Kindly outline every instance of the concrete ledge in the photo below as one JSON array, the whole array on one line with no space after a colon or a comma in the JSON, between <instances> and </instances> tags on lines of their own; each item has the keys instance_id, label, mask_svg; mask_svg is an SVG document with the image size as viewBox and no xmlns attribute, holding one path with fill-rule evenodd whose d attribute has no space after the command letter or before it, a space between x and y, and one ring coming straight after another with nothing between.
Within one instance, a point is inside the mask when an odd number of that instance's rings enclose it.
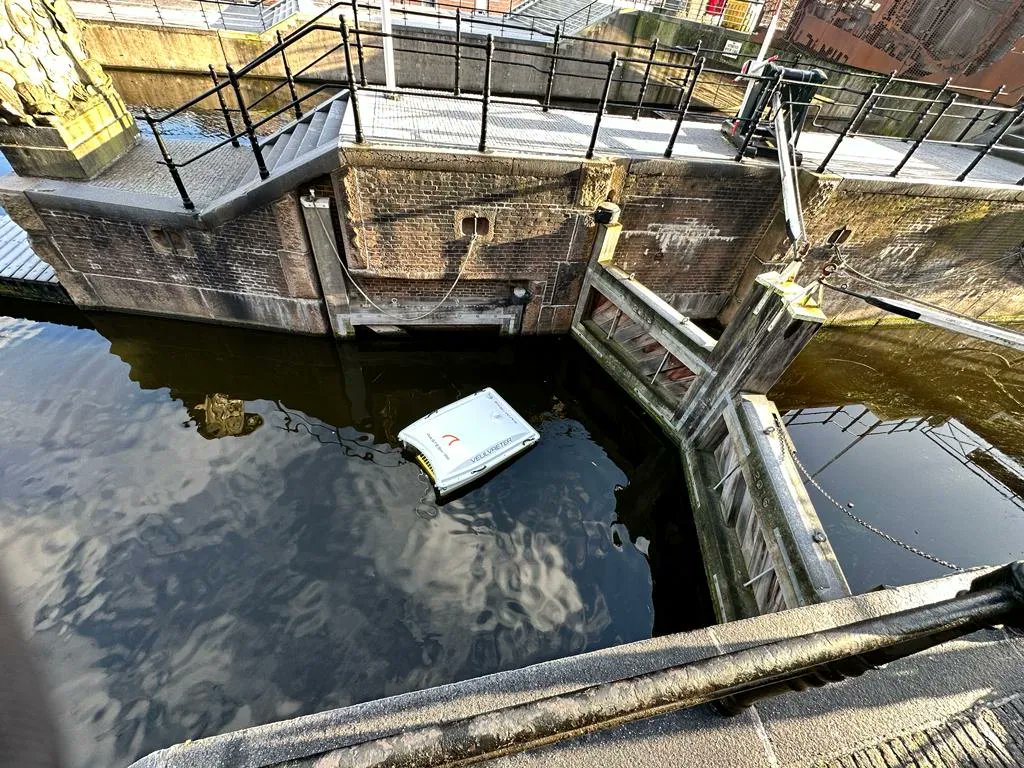
<instances>
[{"instance_id":1,"label":"concrete ledge","mask_svg":"<svg viewBox=\"0 0 1024 768\"><path fill-rule=\"evenodd\" d=\"M428 170L450 170L465 173L485 173L511 176L556 177L579 171L586 161L581 158L573 159L539 156L524 157L520 155L496 152L481 153L470 150L445 149L436 151L422 148L398 148L381 146L345 144L341 147L342 165L354 167L371 167L375 169Z\"/></svg>"},{"instance_id":2,"label":"concrete ledge","mask_svg":"<svg viewBox=\"0 0 1024 768\"><path fill-rule=\"evenodd\" d=\"M1024 187L1005 184L976 182L972 183L969 178L965 183L938 179L929 181L886 178L876 176L817 174L807 171L803 171L822 180L834 182L837 189L844 191L917 197L1024 202ZM1024 165L1020 173L1024 177Z\"/></svg>"},{"instance_id":3,"label":"concrete ledge","mask_svg":"<svg viewBox=\"0 0 1024 768\"><path fill-rule=\"evenodd\" d=\"M176 228L198 228L202 226L196 214L185 210L179 200L160 196L93 185L86 182L80 183L38 179L36 184L24 191L27 199L38 208L82 213L109 219L121 219ZM7 189L4 176L0 181L0 191Z\"/></svg>"},{"instance_id":4,"label":"concrete ledge","mask_svg":"<svg viewBox=\"0 0 1024 768\"><path fill-rule=\"evenodd\" d=\"M77 301L81 308L108 311L116 311L209 322L310 335L324 334L330 332L321 301L317 299L300 299L276 296L240 293L119 277L80 273L79 277L88 285L89 299Z\"/></svg>"},{"instance_id":5,"label":"concrete ledge","mask_svg":"<svg viewBox=\"0 0 1024 768\"><path fill-rule=\"evenodd\" d=\"M794 635L805 634L950 598L980 573L975 572L725 624L703 630L651 639L474 679L182 744L151 754L134 764L135 768L196 768L215 765L224 768L261 768L298 760L293 768L314 764L309 758L322 754L315 764L330 767L330 750L424 725L456 719L647 672ZM836 695L852 698L863 713L831 711L826 715L854 718L857 726L851 734L832 720L829 736L834 750L853 746L852 740L895 733L973 706L983 696L967 684L932 701L898 697L901 686L908 686L918 693L929 683L940 688L950 681L914 677L933 657L983 642L1003 651L989 655L1001 665L1016 653L1002 632L982 633L943 649L896 662L883 669L826 689L790 694L758 708L781 712L779 719L765 722L755 709L728 720L707 707L699 707L496 761L501 764L636 766L662 764L650 761L650 751L657 743L687 757L686 764L712 766L777 766L775 739L786 744L789 754L820 748L821 722L805 723L804 716L820 711L821 701ZM1021 670L1008 670L1005 678L984 683L994 695L1021 683ZM969 673L978 675L979 666L973 665ZM637 740L638 729L648 737ZM958 671L946 661L947 671ZM616 748L602 751L601 744Z\"/></svg>"}]
</instances>

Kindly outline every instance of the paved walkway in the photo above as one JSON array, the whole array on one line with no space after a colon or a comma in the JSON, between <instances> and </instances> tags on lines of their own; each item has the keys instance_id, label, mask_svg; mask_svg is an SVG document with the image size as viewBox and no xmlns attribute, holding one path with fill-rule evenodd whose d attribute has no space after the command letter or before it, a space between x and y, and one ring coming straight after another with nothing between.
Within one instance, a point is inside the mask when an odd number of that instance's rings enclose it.
<instances>
[{"instance_id":1,"label":"paved walkway","mask_svg":"<svg viewBox=\"0 0 1024 768\"><path fill-rule=\"evenodd\" d=\"M364 132L368 141L381 144L476 150L480 138L481 103L467 99L457 100L424 94L388 98L381 94L364 92L359 96ZM521 101L514 104L492 103L489 112L487 145L489 150L581 157L589 144L595 114L563 110L542 111L536 102ZM662 157L673 127L673 120L645 117L635 121L626 116L604 115L595 154L641 157ZM872 139L856 137L843 142L828 169L839 174L887 177L911 145L898 139ZM975 151L945 144L923 144L898 176L902 180L947 181L955 179L976 155ZM673 148L675 159L732 160L737 149L721 135L718 122L686 121ZM971 174L968 181L1014 185L1024 174L1024 165L990 155ZM836 140L835 135L804 131L799 143L806 169L814 170ZM346 141L355 141L352 110L348 110L341 134Z\"/></svg>"}]
</instances>

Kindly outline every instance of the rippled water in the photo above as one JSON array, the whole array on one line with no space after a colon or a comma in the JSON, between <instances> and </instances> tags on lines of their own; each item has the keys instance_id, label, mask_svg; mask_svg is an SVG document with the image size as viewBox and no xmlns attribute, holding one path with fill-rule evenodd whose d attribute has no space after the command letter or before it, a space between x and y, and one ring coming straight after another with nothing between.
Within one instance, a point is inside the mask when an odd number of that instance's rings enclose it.
<instances>
[{"instance_id":1,"label":"rippled water","mask_svg":"<svg viewBox=\"0 0 1024 768\"><path fill-rule=\"evenodd\" d=\"M848 510L908 544L962 567L1008 562L1024 555L1024 354L925 326L824 331L805 349L772 393L785 418L801 459L818 483ZM947 574L949 570L921 558L867 531L830 503L817 489L807 488L854 591L864 591L882 584L902 584Z\"/></svg>"},{"instance_id":2,"label":"rippled water","mask_svg":"<svg viewBox=\"0 0 1024 768\"><path fill-rule=\"evenodd\" d=\"M119 765L174 742L465 678L711 622L700 559L672 450L580 350L567 340L502 340L469 336L351 344L109 315L64 318L94 328L25 319L7 305L0 325L0 566L45 667L74 766ZM538 446L481 486L445 506L437 506L422 474L395 449L397 430L428 411L486 385L494 385L543 435Z\"/></svg>"}]
</instances>

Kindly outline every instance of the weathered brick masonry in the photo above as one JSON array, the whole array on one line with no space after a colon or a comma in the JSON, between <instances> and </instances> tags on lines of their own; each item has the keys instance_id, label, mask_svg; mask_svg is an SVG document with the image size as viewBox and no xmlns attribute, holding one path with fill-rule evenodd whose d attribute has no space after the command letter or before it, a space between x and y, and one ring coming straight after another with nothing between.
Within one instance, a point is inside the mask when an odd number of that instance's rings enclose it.
<instances>
[{"instance_id":1,"label":"weathered brick masonry","mask_svg":"<svg viewBox=\"0 0 1024 768\"><path fill-rule=\"evenodd\" d=\"M851 274L838 274L830 280L870 294L898 292L974 317L993 320L1018 319L1024 314L1024 193L1018 190L904 182L893 180L845 179L804 175L804 215L809 241L813 246L802 272L804 282L818 276L831 251L823 245L833 231L845 227L852 231L842 250L849 265L881 286ZM825 312L830 322L846 324L894 318L853 298L829 291L825 293ZM783 258L786 248L778 226L774 226L757 251L767 261Z\"/></svg>"},{"instance_id":2,"label":"weathered brick masonry","mask_svg":"<svg viewBox=\"0 0 1024 768\"><path fill-rule=\"evenodd\" d=\"M57 268L60 280L79 306L133 311L230 322L320 334L327 330L320 310L318 285L296 199L290 195L211 230L170 224L100 216L89 213L35 206L33 216L19 216L19 222L29 230L35 249Z\"/></svg>"},{"instance_id":3,"label":"weathered brick masonry","mask_svg":"<svg viewBox=\"0 0 1024 768\"><path fill-rule=\"evenodd\" d=\"M467 154L345 149L346 165L334 175L343 217L347 259L364 291L401 311L416 310L442 297L463 267L463 276L452 299L470 306L509 303L514 286L527 287L533 296L523 313L522 333L567 332L593 242L593 210L607 195L614 166L609 163L491 157ZM471 241L461 228L466 217L486 218L487 233L480 237L470 261L463 266Z\"/></svg>"},{"instance_id":4,"label":"weathered brick masonry","mask_svg":"<svg viewBox=\"0 0 1024 768\"><path fill-rule=\"evenodd\" d=\"M360 285L373 287L383 299L398 298L398 306L412 309L442 295L458 272L469 243L459 226L463 216L486 216L492 228L468 266L455 295L468 300L499 301L509 296L513 285L529 285L535 296L524 315L523 332L566 332L592 245L592 214L597 204L610 196L621 204L623 229L615 262L694 317L715 317L727 302L776 210L779 191L777 170L755 165L649 160L590 162L515 159L441 153L345 149L346 165L335 174L335 185L344 215L347 260L351 268L367 271Z\"/></svg>"},{"instance_id":5,"label":"weathered brick masonry","mask_svg":"<svg viewBox=\"0 0 1024 768\"><path fill-rule=\"evenodd\" d=\"M780 189L778 169L751 164L633 160L621 194L623 231L615 254L615 263L688 315L699 318L717 316L726 305L755 248L778 210Z\"/></svg>"}]
</instances>

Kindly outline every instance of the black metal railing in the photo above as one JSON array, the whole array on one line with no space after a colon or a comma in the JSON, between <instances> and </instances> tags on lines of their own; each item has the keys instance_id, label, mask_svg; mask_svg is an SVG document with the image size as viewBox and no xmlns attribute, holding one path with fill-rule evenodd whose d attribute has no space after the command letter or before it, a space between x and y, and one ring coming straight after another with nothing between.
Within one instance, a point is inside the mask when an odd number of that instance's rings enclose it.
<instances>
[{"instance_id":1,"label":"black metal railing","mask_svg":"<svg viewBox=\"0 0 1024 768\"><path fill-rule=\"evenodd\" d=\"M560 25L544 33L548 46L506 45L498 34L465 34L467 14L457 7L450 15L443 7L400 10L405 16L433 18L441 14L452 23L455 39L441 40L407 24L388 34L363 22L375 5L357 0L335 3L287 35L278 34L276 42L253 60L223 77L210 67L212 86L181 106L158 115L146 113L162 157L187 210L195 207L181 176L181 170L229 144L251 152L261 179L270 176L262 149L277 136L261 138L260 129L287 114L297 120L329 99L346 92L355 125L355 142L365 142L359 102L360 93L423 93L426 89L382 86L368 79L365 52L382 50L388 36L395 50L449 62L452 83L449 91L430 90L431 98L480 102L479 151L488 150L488 125L493 104L513 104L523 109L525 101L494 95L495 67L522 67L544 74L543 95L535 105L544 112L553 108L556 81L567 91L593 94L572 103L572 110L595 115L584 156L591 158L597 150L603 117L612 110L638 119L647 109L674 120L662 155L671 157L686 120L721 120L725 115L695 109L699 88L732 77L741 86L751 81L772 93L789 94L788 85L806 85L783 77L743 74L708 59L724 52L698 44L689 47L596 40L564 33ZM852 138L889 139L894 136L869 132L870 124L898 115L910 126L900 138L910 145L890 174L897 177L924 144L949 144L978 151L956 179L963 181L996 146L1021 151L999 142L1024 114L1024 100L1013 107L999 104L1002 88L993 92L899 78L893 74L868 78L868 88L821 83L806 101L785 100L784 108L821 108L824 103L837 114L830 121L839 127L816 126L837 136L816 171L825 172L844 143ZM174 158L161 133L162 123L209 100L214 101L227 129L227 137L186 158ZM767 121L773 100L765 97L763 113L731 119L740 140L735 160L742 163L756 128ZM296 68L288 52L312 34L330 32L338 42L322 46L311 60ZM473 14L473 28L507 31L513 28L529 31L530 27ZM343 59L344 79L324 75L316 68L334 55ZM901 83L933 88L928 96L899 95L888 90ZM466 89L466 66L476 67L484 88L478 93ZM994 129L985 142L965 140L972 131ZM279 101L281 105L267 115L253 113ZM277 77L281 81L266 89L267 77ZM259 69L267 65L279 68L270 74ZM956 139L936 139L940 131ZM247 90L259 93L247 100ZM970 104L958 111L961 100Z\"/></svg>"}]
</instances>

